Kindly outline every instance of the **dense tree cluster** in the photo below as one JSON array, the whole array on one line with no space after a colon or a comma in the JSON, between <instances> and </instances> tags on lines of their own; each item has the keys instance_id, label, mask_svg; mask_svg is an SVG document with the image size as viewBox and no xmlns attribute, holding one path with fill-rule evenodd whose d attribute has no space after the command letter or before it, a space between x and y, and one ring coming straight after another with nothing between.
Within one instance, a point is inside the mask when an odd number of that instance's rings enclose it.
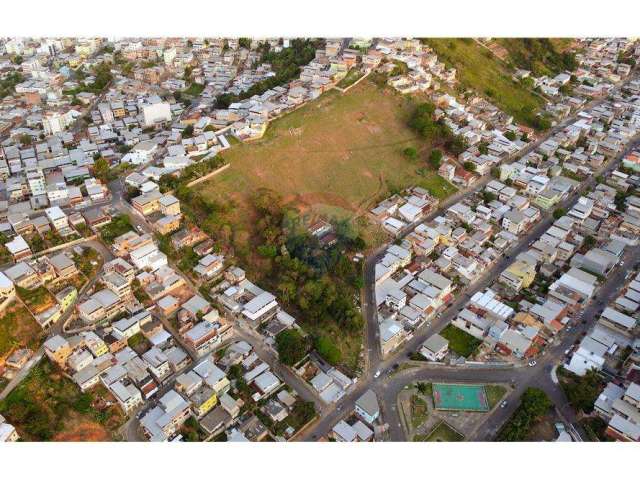
<instances>
[{"instance_id":1,"label":"dense tree cluster","mask_svg":"<svg viewBox=\"0 0 640 480\"><path fill-rule=\"evenodd\" d=\"M562 379L561 384L569 402L576 410L581 410L588 414L593 410L594 404L603 388L603 379L597 371L592 369L588 371L581 377L563 369L562 372Z\"/></svg>"},{"instance_id":2,"label":"dense tree cluster","mask_svg":"<svg viewBox=\"0 0 640 480\"><path fill-rule=\"evenodd\" d=\"M451 130L445 123L442 118L437 120L434 119L435 107L432 103L426 102L417 106L409 121L409 126L421 134L426 139L436 144L442 144L448 151L454 155L458 155L464 151L468 146L464 138L458 135L453 134Z\"/></svg>"},{"instance_id":3,"label":"dense tree cluster","mask_svg":"<svg viewBox=\"0 0 640 480\"><path fill-rule=\"evenodd\" d=\"M271 191L263 189L254 194L253 203L259 218L256 226L261 242L257 252L270 261L269 281L283 303L298 311L312 326L335 324L348 331L355 332L363 327L361 315L354 303L354 297L362 286L361 265L352 261L345 252L359 250L365 246L361 237L348 235L348 225L338 221L335 227L337 242L334 246L323 248L315 237L309 234L300 223L296 213L283 207L279 196ZM316 339L315 344L322 349L321 353L329 361L339 361L339 355L329 343L329 339Z\"/></svg>"}]
</instances>

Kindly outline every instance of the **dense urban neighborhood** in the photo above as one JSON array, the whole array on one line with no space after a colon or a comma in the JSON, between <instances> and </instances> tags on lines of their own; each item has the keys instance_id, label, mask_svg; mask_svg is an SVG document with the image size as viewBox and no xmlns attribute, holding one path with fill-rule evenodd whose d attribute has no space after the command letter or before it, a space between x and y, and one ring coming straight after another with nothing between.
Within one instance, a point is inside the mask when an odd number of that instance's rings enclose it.
<instances>
[{"instance_id":1,"label":"dense urban neighborhood","mask_svg":"<svg viewBox=\"0 0 640 480\"><path fill-rule=\"evenodd\" d=\"M0 39L0 441L265 442L640 441L640 104L640 41L626 38L535 39L519 38L6 38Z\"/></svg>"}]
</instances>

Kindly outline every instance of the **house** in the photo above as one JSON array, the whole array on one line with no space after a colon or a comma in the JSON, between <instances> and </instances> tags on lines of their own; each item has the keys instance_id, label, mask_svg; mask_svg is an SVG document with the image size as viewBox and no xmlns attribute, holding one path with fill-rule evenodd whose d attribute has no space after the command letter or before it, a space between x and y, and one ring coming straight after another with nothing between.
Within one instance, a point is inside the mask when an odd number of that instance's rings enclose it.
<instances>
[{"instance_id":1,"label":"house","mask_svg":"<svg viewBox=\"0 0 640 480\"><path fill-rule=\"evenodd\" d=\"M593 296L596 287L597 277L572 266L569 271L565 273L549 287L549 295L562 303L573 305L584 302Z\"/></svg>"},{"instance_id":2,"label":"house","mask_svg":"<svg viewBox=\"0 0 640 480\"><path fill-rule=\"evenodd\" d=\"M60 253L50 258L49 261L53 267L56 274L60 279L66 279L74 276L79 273L73 260L72 261L66 253Z\"/></svg>"},{"instance_id":3,"label":"house","mask_svg":"<svg viewBox=\"0 0 640 480\"><path fill-rule=\"evenodd\" d=\"M108 386L108 388L113 394L125 414L128 414L143 403L142 394L134 384L125 380L119 380Z\"/></svg>"},{"instance_id":4,"label":"house","mask_svg":"<svg viewBox=\"0 0 640 480\"><path fill-rule=\"evenodd\" d=\"M524 231L527 225L525 216L521 212L517 210L512 210L505 213L502 220L502 227L513 234L518 235Z\"/></svg>"},{"instance_id":5,"label":"house","mask_svg":"<svg viewBox=\"0 0 640 480\"><path fill-rule=\"evenodd\" d=\"M94 324L112 318L123 310L124 306L117 294L106 288L95 293L87 300L77 306L78 312L81 319L88 324Z\"/></svg>"},{"instance_id":6,"label":"house","mask_svg":"<svg viewBox=\"0 0 640 480\"><path fill-rule=\"evenodd\" d=\"M500 280L508 286L512 288L517 292L522 288L527 288L532 284L535 279L536 273L535 264L519 259L514 262L506 269L501 273Z\"/></svg>"},{"instance_id":7,"label":"house","mask_svg":"<svg viewBox=\"0 0 640 480\"><path fill-rule=\"evenodd\" d=\"M40 276L38 274L30 265L24 262L19 262L4 271L4 275L15 285L22 288L32 289L41 284Z\"/></svg>"},{"instance_id":8,"label":"house","mask_svg":"<svg viewBox=\"0 0 640 480\"><path fill-rule=\"evenodd\" d=\"M19 440L19 436L14 426L6 422L5 418L0 414L0 443L7 442L15 442Z\"/></svg>"},{"instance_id":9,"label":"house","mask_svg":"<svg viewBox=\"0 0 640 480\"><path fill-rule=\"evenodd\" d=\"M32 255L32 251L27 243L21 235L17 235L12 241L6 243L5 246L11 254L16 262L24 258L28 257Z\"/></svg>"},{"instance_id":10,"label":"house","mask_svg":"<svg viewBox=\"0 0 640 480\"><path fill-rule=\"evenodd\" d=\"M72 353L72 348L68 341L59 335L55 335L47 340L43 345L45 353L48 359L62 368L66 365L67 360Z\"/></svg>"},{"instance_id":11,"label":"house","mask_svg":"<svg viewBox=\"0 0 640 480\"><path fill-rule=\"evenodd\" d=\"M199 260L198 264L193 269L195 273L202 277L210 278L221 272L224 266L224 258L222 255L208 254Z\"/></svg>"},{"instance_id":12,"label":"house","mask_svg":"<svg viewBox=\"0 0 640 480\"><path fill-rule=\"evenodd\" d=\"M425 341L422 345L420 352L427 360L435 362L440 361L447 355L449 343L447 339L438 334L434 334Z\"/></svg>"},{"instance_id":13,"label":"house","mask_svg":"<svg viewBox=\"0 0 640 480\"><path fill-rule=\"evenodd\" d=\"M204 382L214 390L219 397L230 390L230 381L224 372L215 364L210 355L208 358L202 361L192 369L196 374L202 378Z\"/></svg>"},{"instance_id":14,"label":"house","mask_svg":"<svg viewBox=\"0 0 640 480\"><path fill-rule=\"evenodd\" d=\"M45 213L47 217L56 230L59 231L63 230L69 227L68 222L68 218L66 214L62 210L59 206L56 206L45 209Z\"/></svg>"},{"instance_id":15,"label":"house","mask_svg":"<svg viewBox=\"0 0 640 480\"><path fill-rule=\"evenodd\" d=\"M187 401L174 390L169 390L165 395L160 398L157 405L140 417L140 423L146 436L152 441L167 441L173 436L184 423L191 414L190 405Z\"/></svg>"},{"instance_id":16,"label":"house","mask_svg":"<svg viewBox=\"0 0 640 480\"><path fill-rule=\"evenodd\" d=\"M256 296L244 305L242 312L243 316L250 320L255 324L261 323L277 313L278 304L275 296L268 292L263 291L263 292Z\"/></svg>"},{"instance_id":17,"label":"house","mask_svg":"<svg viewBox=\"0 0 640 480\"><path fill-rule=\"evenodd\" d=\"M380 414L380 409L376 395L370 388L361 396L355 401L355 413L366 422L371 425L377 420Z\"/></svg>"},{"instance_id":18,"label":"house","mask_svg":"<svg viewBox=\"0 0 640 480\"><path fill-rule=\"evenodd\" d=\"M197 227L194 226L189 228L185 228L172 235L171 240L173 247L178 251L184 248L191 247L207 239L207 235L201 230Z\"/></svg>"},{"instance_id":19,"label":"house","mask_svg":"<svg viewBox=\"0 0 640 480\"><path fill-rule=\"evenodd\" d=\"M574 352L570 361L566 368L577 375L582 376L589 370L593 369L597 370L601 370L605 362L605 357L607 353L608 349L607 345L601 343L589 335L582 339L579 345L578 349Z\"/></svg>"},{"instance_id":20,"label":"house","mask_svg":"<svg viewBox=\"0 0 640 480\"><path fill-rule=\"evenodd\" d=\"M15 287L13 281L7 277L4 273L0 272L0 298L7 298L15 293Z\"/></svg>"},{"instance_id":21,"label":"house","mask_svg":"<svg viewBox=\"0 0 640 480\"><path fill-rule=\"evenodd\" d=\"M189 400L191 403L191 407L193 412L196 417L200 418L207 414L217 403L217 396L215 390L205 384L203 384L198 388L189 396Z\"/></svg>"}]
</instances>

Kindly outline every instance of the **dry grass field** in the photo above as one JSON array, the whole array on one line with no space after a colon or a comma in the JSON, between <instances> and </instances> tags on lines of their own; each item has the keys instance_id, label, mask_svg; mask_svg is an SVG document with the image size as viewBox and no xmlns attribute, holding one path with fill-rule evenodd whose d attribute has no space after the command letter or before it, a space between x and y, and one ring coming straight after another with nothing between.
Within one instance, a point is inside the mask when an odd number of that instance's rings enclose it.
<instances>
[{"instance_id":1,"label":"dry grass field","mask_svg":"<svg viewBox=\"0 0 640 480\"><path fill-rule=\"evenodd\" d=\"M418 184L430 189L435 196L444 197L454 192L455 188L433 172L421 177L416 171L424 166L429 146L406 125L414 107L412 99L402 96L387 88L382 88L367 79L345 94L334 91L323 94L320 98L273 122L262 139L236 146L223 154L232 166L214 179L199 186L201 192L213 199L232 202L236 207L229 220L236 231L236 239L249 236L253 219L248 204L249 194L264 186L281 194L286 204L295 206L303 213L352 219L363 215L373 204L392 190ZM417 160L408 160L402 151L409 146L416 147L421 154Z\"/></svg>"}]
</instances>

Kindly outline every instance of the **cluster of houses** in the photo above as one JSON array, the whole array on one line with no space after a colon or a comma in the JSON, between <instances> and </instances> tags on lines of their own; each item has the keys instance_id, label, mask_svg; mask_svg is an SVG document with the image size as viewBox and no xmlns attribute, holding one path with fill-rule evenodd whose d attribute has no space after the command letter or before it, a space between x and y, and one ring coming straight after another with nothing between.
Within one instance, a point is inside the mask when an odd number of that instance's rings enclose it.
<instances>
[{"instance_id":1,"label":"cluster of houses","mask_svg":"<svg viewBox=\"0 0 640 480\"><path fill-rule=\"evenodd\" d=\"M64 251L57 254L43 255L33 259L20 261L5 270L0 275L0 283L2 287L0 294L4 298L10 298L14 296L16 287L28 290L44 287L49 291L54 293L53 297L55 301L35 306L28 309L42 329L46 329L59 320L66 311L74 305L79 293L71 280L80 274L71 252ZM82 247L77 247L75 251L82 252Z\"/></svg>"},{"instance_id":2,"label":"cluster of houses","mask_svg":"<svg viewBox=\"0 0 640 480\"><path fill-rule=\"evenodd\" d=\"M638 318L640 287L640 274L635 274L622 285L617 297L604 307L594 325L590 330L572 350L570 358L565 365L566 369L581 377L590 371L598 372L610 380L603 389L594 404L594 414L602 418L608 424L604 434L615 440L624 441L640 441L640 331Z\"/></svg>"},{"instance_id":3,"label":"cluster of houses","mask_svg":"<svg viewBox=\"0 0 640 480\"><path fill-rule=\"evenodd\" d=\"M439 85L434 77L451 86L457 77L455 68L447 68L443 62L439 62L436 54L418 39L385 38L378 41L374 49L370 49L362 60L365 65L378 66L383 59L388 61L379 68L390 75L387 81L389 85L402 94L406 94L430 89L439 90ZM403 64L407 68L397 71L397 64Z\"/></svg>"},{"instance_id":4,"label":"cluster of houses","mask_svg":"<svg viewBox=\"0 0 640 480\"><path fill-rule=\"evenodd\" d=\"M458 285L471 284L535 226L545 212L565 203L580 185L579 178L594 176L607 161L620 154L635 137L638 111L637 96L619 93L614 98L580 115L578 120L553 136L517 162L501 165L500 178L489 181L482 192L459 201L437 217L421 223L399 243L389 247L376 266L376 293L382 350L385 355L406 340L418 326L431 320L448 301ZM554 223L503 271L490 289L476 293L451 323L485 343L486 351L521 358L535 356L553 336L565 327L579 307L592 298L600 282L620 261L625 248L636 245L639 231L635 229L636 197L628 193L635 187L636 176L615 170L577 200L568 211L556 209ZM435 338L422 354L431 359L441 360L446 352L445 339ZM578 144L594 144L592 154L586 155L580 169L574 169L571 160L579 149ZM399 208L391 202L384 202L374 209L376 213L388 215ZM626 195L626 207L621 211L615 203L620 194ZM631 169L637 155L634 151L625 157L625 164ZM615 137L615 148L605 150L601 145L613 143Z\"/></svg>"},{"instance_id":5,"label":"cluster of houses","mask_svg":"<svg viewBox=\"0 0 640 480\"><path fill-rule=\"evenodd\" d=\"M426 189L419 187L412 187L402 194L395 194L379 203L369 212L373 220L382 225L385 230L394 236L399 234L411 224L421 220L430 213L437 207L438 202Z\"/></svg>"}]
</instances>

